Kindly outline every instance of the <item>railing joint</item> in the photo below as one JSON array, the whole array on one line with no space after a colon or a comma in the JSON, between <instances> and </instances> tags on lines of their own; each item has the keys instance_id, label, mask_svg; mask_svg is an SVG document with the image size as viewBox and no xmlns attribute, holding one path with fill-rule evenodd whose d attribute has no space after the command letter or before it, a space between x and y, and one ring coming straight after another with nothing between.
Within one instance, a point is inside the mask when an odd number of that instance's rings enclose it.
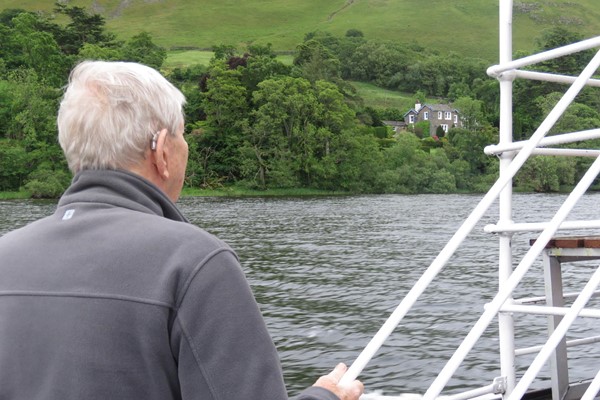
<instances>
[{"instance_id":1,"label":"railing joint","mask_svg":"<svg viewBox=\"0 0 600 400\"><path fill-rule=\"evenodd\" d=\"M493 383L494 394L503 394L506 392L507 384L507 379L505 376L502 376L494 378Z\"/></svg>"}]
</instances>

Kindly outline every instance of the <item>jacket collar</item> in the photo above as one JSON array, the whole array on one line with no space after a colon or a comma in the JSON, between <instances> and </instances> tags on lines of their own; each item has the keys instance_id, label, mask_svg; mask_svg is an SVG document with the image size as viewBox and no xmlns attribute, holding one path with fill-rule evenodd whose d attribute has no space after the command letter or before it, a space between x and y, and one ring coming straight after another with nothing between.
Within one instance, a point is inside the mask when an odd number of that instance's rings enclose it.
<instances>
[{"instance_id":1,"label":"jacket collar","mask_svg":"<svg viewBox=\"0 0 600 400\"><path fill-rule=\"evenodd\" d=\"M104 203L134 210L158 215L176 221L188 222L187 220L175 205L162 191L149 181L136 174L122 170L83 170L75 175L71 184L59 201L58 206L62 207L76 202Z\"/></svg>"}]
</instances>

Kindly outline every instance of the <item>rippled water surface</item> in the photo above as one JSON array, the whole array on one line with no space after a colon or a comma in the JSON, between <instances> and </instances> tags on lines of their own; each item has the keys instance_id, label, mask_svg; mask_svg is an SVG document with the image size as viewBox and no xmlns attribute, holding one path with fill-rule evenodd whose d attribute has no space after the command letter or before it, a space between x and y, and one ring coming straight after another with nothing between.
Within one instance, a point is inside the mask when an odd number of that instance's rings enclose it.
<instances>
[{"instance_id":1,"label":"rippled water surface","mask_svg":"<svg viewBox=\"0 0 600 400\"><path fill-rule=\"evenodd\" d=\"M365 346L482 197L478 195L406 195L302 198L183 198L179 204L184 213L195 224L224 239L237 251L281 356L287 384L292 393L312 384L317 376L327 372L339 361L351 363ZM496 222L497 208L493 206L468 239L360 376L369 391L382 391L387 394L424 392L472 326L497 289L497 237L483 233L483 225ZM499 344L494 323L446 389L477 387L488 384L500 373L496 353ZM0 202L0 234L52 212L54 203L26 201ZM549 219L565 196L517 194L514 208L515 220L537 222ZM544 317L517 317L518 347L541 344L547 326ZM593 377L597 371L599 346L584 350L569 350L581 368L577 379ZM564 269L565 290L577 289L592 271L591 266L567 265ZM518 289L520 295L542 295L543 289L541 265L539 261L527 276L526 283ZM600 195L587 196L572 214L571 219L598 219L596 208ZM574 334L577 338L599 329L596 320L585 320L577 324ZM518 254L525 254L532 234L513 236L513 246ZM519 366L526 367L533 358L526 356L517 360Z\"/></svg>"}]
</instances>

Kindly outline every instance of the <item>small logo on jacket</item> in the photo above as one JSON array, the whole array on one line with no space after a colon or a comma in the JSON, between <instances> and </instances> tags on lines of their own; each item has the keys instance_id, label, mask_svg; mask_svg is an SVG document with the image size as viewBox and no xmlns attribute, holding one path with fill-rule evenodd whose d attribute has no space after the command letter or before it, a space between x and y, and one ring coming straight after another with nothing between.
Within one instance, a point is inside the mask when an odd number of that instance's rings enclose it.
<instances>
[{"instance_id":1,"label":"small logo on jacket","mask_svg":"<svg viewBox=\"0 0 600 400\"><path fill-rule=\"evenodd\" d=\"M73 217L75 210L73 209L68 209L70 210L66 210L64 214L62 219L63 221L71 219Z\"/></svg>"}]
</instances>

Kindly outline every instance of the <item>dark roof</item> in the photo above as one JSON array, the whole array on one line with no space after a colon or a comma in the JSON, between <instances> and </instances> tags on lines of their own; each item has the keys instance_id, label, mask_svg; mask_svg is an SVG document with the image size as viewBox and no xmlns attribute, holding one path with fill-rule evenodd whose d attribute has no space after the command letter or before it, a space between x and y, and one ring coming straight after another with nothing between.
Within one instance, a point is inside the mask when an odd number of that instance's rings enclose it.
<instances>
[{"instance_id":1,"label":"dark roof","mask_svg":"<svg viewBox=\"0 0 600 400\"><path fill-rule=\"evenodd\" d=\"M458 112L458 110L453 108L449 105L445 104L426 104L421 107L423 108L428 108L432 111L451 111Z\"/></svg>"}]
</instances>

